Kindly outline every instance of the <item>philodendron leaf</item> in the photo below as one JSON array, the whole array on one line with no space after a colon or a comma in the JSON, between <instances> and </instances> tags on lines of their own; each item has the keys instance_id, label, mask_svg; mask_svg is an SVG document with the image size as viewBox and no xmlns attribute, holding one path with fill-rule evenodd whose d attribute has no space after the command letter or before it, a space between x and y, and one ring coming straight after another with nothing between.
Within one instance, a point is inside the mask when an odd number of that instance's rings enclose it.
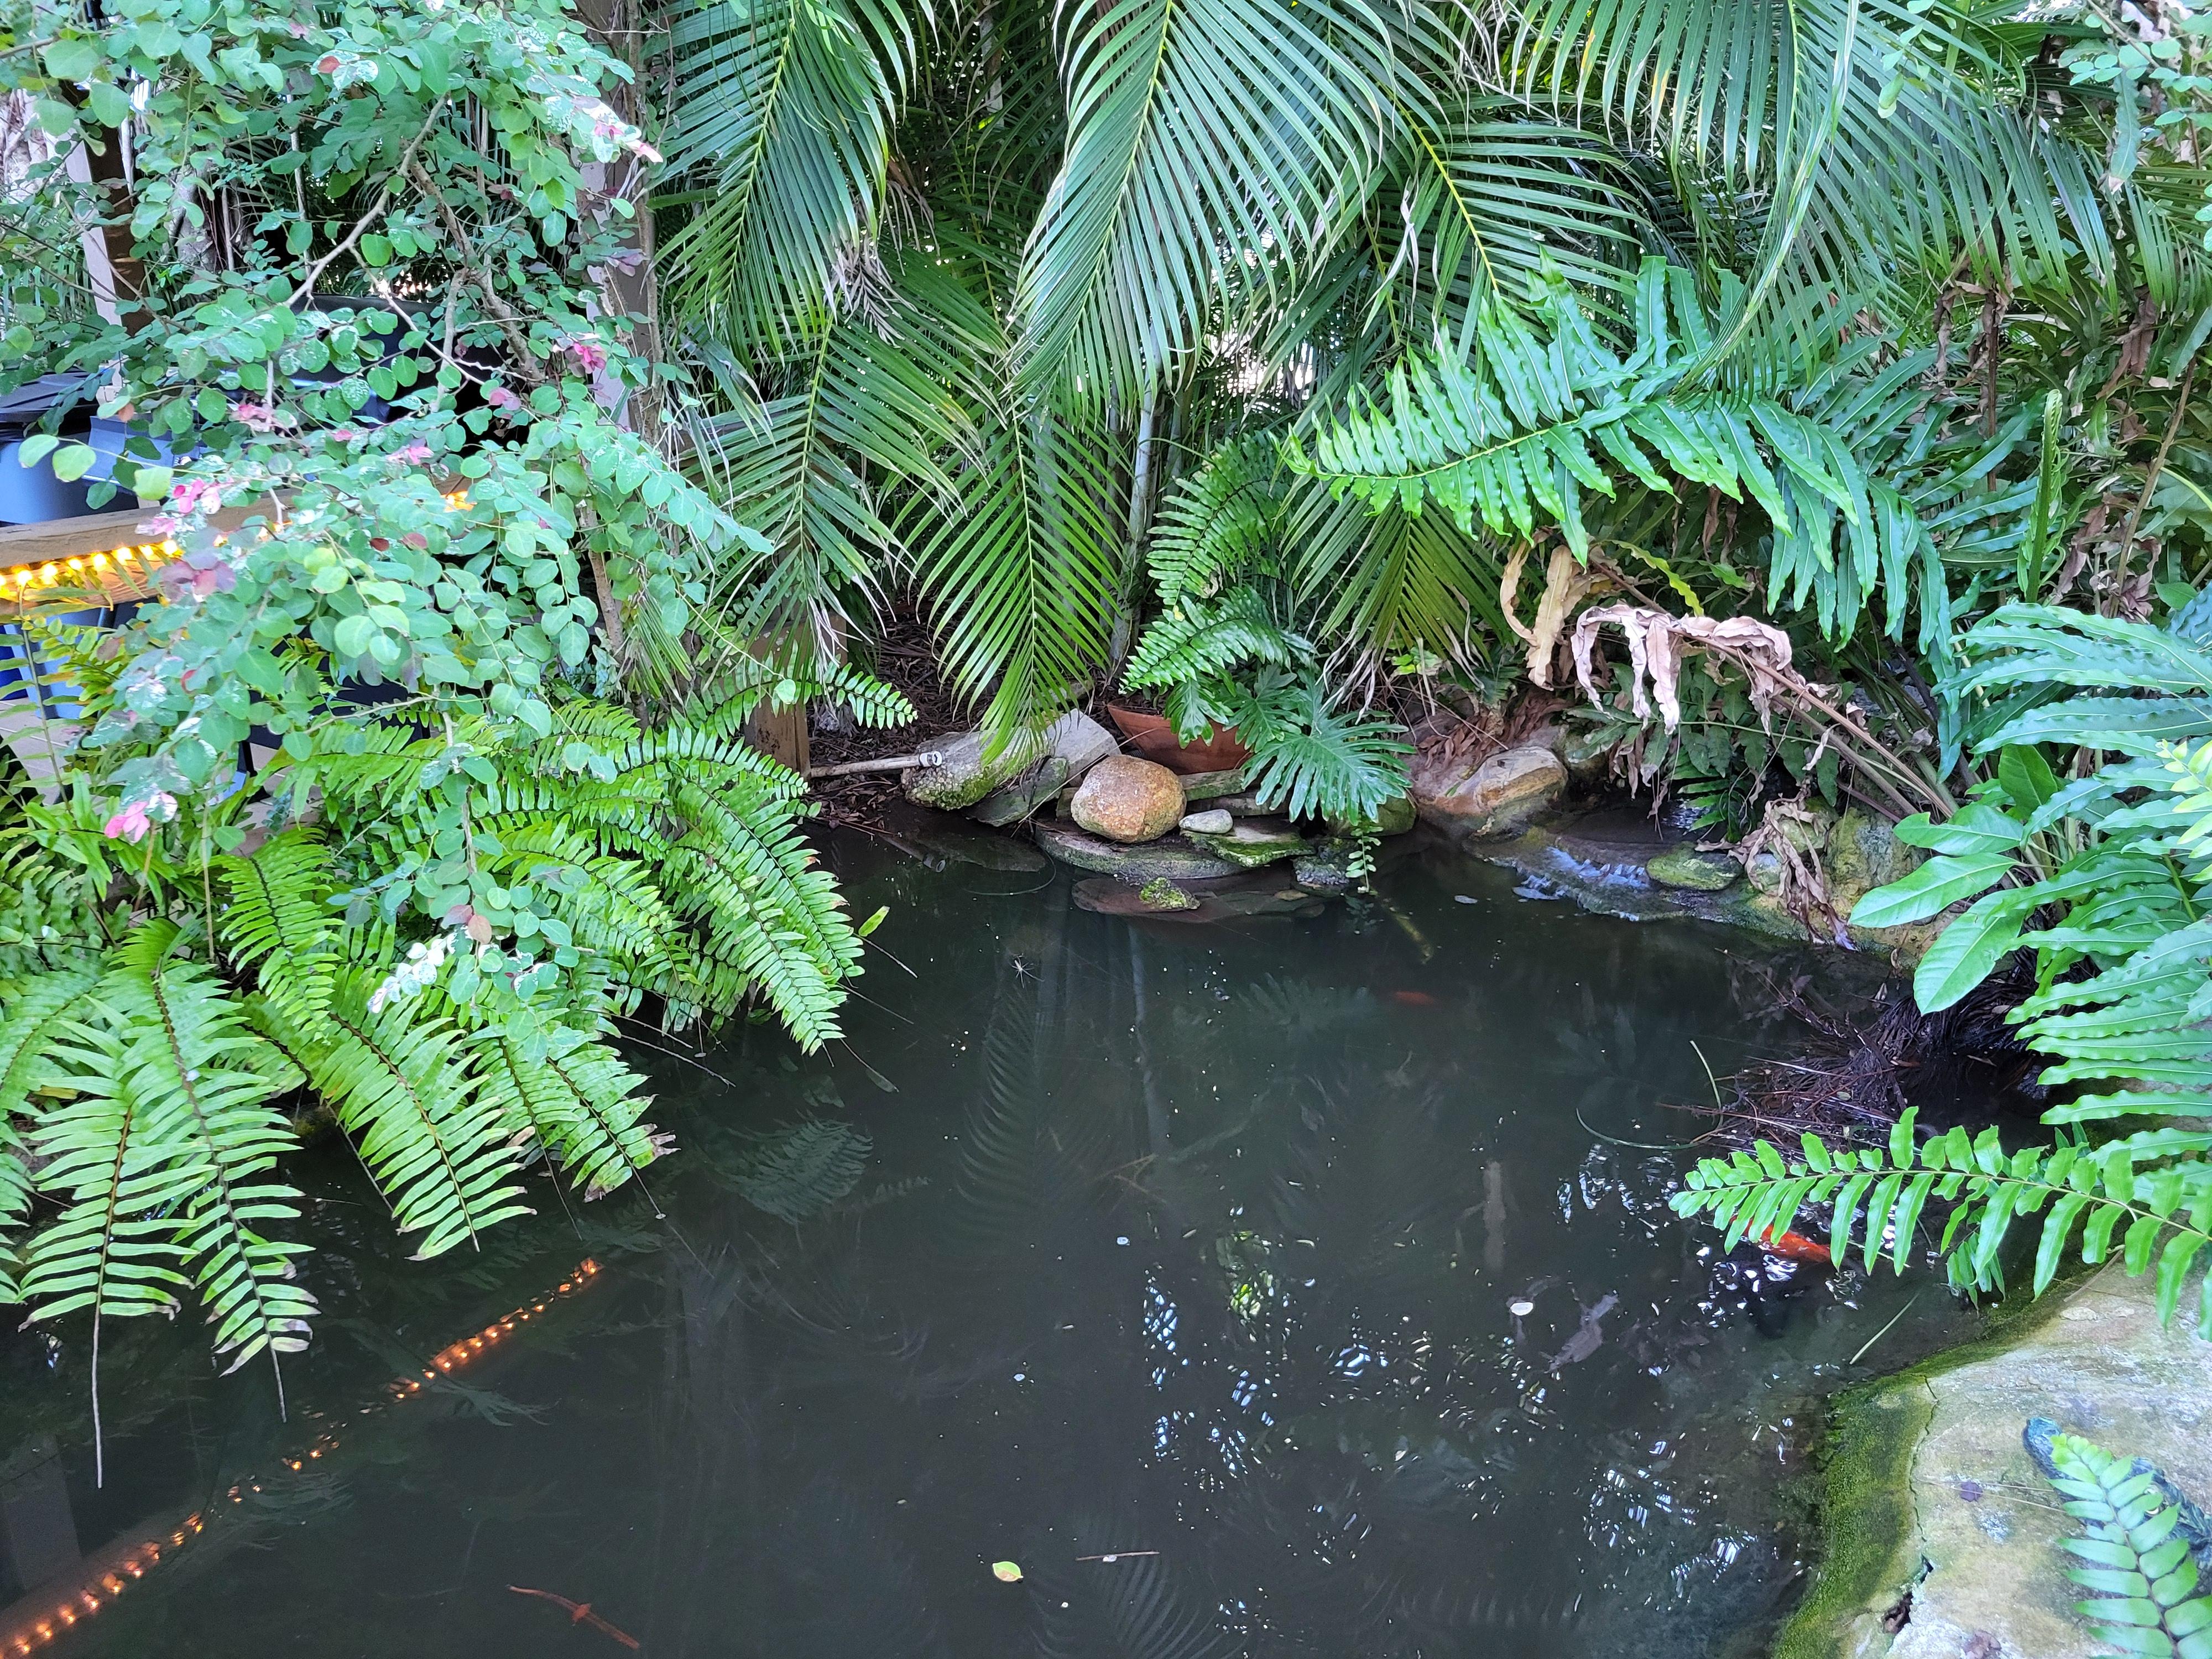
<instances>
[{"instance_id":1,"label":"philodendron leaf","mask_svg":"<svg viewBox=\"0 0 2212 1659\"><path fill-rule=\"evenodd\" d=\"M1987 894L1944 929L1915 969L1914 994L1921 1010L1929 1014L1951 1006L1978 986L2005 956L2018 946L2022 926L2039 899L2034 890L2014 889Z\"/></svg>"},{"instance_id":2,"label":"philodendron leaf","mask_svg":"<svg viewBox=\"0 0 2212 1659\"><path fill-rule=\"evenodd\" d=\"M1983 802L1972 802L1942 823L1934 823L1926 814L1917 814L1897 825L1897 837L1908 844L1925 848L1940 854L1964 854L2008 850L2018 846L2025 836L2022 824L1999 810Z\"/></svg>"},{"instance_id":3,"label":"philodendron leaf","mask_svg":"<svg viewBox=\"0 0 2212 1659\"><path fill-rule=\"evenodd\" d=\"M1916 922L1934 916L1960 900L1982 894L2012 871L2014 861L2008 854L1999 850L1934 857L1906 878L1865 894L1854 908L1849 920L1854 927L1879 927Z\"/></svg>"}]
</instances>

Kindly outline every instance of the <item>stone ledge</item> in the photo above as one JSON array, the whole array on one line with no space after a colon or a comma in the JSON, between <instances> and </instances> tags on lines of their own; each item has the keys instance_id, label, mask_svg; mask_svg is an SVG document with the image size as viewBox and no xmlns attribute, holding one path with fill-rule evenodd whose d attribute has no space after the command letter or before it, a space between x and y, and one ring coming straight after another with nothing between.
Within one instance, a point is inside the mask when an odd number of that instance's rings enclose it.
<instances>
[{"instance_id":1,"label":"stone ledge","mask_svg":"<svg viewBox=\"0 0 2212 1659\"><path fill-rule=\"evenodd\" d=\"M2066 1579L2058 1540L2078 1533L2021 1443L2026 1419L2045 1415L2122 1456L2147 1455L2195 1498L2212 1497L2212 1438L2198 1431L2212 1416L2212 1343L2197 1338L2185 1315L2161 1328L2150 1278L2128 1279L2113 1265L2021 1310L1991 1336L1839 1399L1822 1457L1824 1557L1812 1587L1776 1642L1774 1659L2064 1659L2102 1650L2072 1607L2080 1593ZM1893 1632L1884 1621L1909 1589L1910 1617Z\"/></svg>"}]
</instances>

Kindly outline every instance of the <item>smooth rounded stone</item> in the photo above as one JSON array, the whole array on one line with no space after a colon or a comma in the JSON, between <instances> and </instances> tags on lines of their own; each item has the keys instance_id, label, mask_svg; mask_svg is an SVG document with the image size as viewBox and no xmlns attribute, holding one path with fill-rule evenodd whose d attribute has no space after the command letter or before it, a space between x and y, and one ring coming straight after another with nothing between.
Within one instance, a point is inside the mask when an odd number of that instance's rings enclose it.
<instances>
[{"instance_id":1,"label":"smooth rounded stone","mask_svg":"<svg viewBox=\"0 0 2212 1659\"><path fill-rule=\"evenodd\" d=\"M1190 841L1243 869L1255 869L1282 860L1297 857L1312 851L1312 844L1285 824L1247 820L1235 822L1228 833L1210 833L1194 830L1188 831Z\"/></svg>"},{"instance_id":2,"label":"smooth rounded stone","mask_svg":"<svg viewBox=\"0 0 2212 1659\"><path fill-rule=\"evenodd\" d=\"M1735 884L1741 872L1733 860L1718 854L1703 853L1689 848L1678 848L1650 860L1645 871L1653 882L1665 888L1709 892L1721 891Z\"/></svg>"},{"instance_id":3,"label":"smooth rounded stone","mask_svg":"<svg viewBox=\"0 0 2212 1659\"><path fill-rule=\"evenodd\" d=\"M1233 831L1236 821L1229 811L1218 808L1188 814L1182 818L1177 828L1187 833L1224 835Z\"/></svg>"},{"instance_id":4,"label":"smooth rounded stone","mask_svg":"<svg viewBox=\"0 0 2212 1659\"><path fill-rule=\"evenodd\" d=\"M1032 832L1039 848L1052 858L1077 868L1115 877L1135 886L1157 878L1180 883L1217 878L1237 874L1239 867L1175 836L1133 845L1107 841L1061 821L1041 818L1032 821Z\"/></svg>"},{"instance_id":5,"label":"smooth rounded stone","mask_svg":"<svg viewBox=\"0 0 2212 1659\"><path fill-rule=\"evenodd\" d=\"M1164 766L1131 756L1114 755L1099 761L1085 775L1071 803L1070 815L1082 829L1118 842L1136 843L1152 841L1172 830L1184 815L1186 803L1181 780Z\"/></svg>"},{"instance_id":6,"label":"smooth rounded stone","mask_svg":"<svg viewBox=\"0 0 2212 1659\"><path fill-rule=\"evenodd\" d=\"M1507 749L1489 757L1462 776L1425 779L1415 788L1414 801L1421 817L1457 834L1492 837L1516 831L1558 799L1568 781L1565 769L1550 748L1531 744Z\"/></svg>"}]
</instances>

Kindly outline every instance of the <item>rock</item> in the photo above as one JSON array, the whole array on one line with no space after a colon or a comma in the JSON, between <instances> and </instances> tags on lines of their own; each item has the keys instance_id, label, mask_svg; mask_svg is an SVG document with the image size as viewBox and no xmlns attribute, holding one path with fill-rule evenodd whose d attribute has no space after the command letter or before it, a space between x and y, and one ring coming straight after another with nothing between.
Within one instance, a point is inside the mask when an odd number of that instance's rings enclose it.
<instances>
[{"instance_id":1,"label":"rock","mask_svg":"<svg viewBox=\"0 0 2212 1659\"><path fill-rule=\"evenodd\" d=\"M1273 824L1255 821L1237 821L1226 834L1190 830L1188 837L1194 843L1243 869L1255 869L1284 859L1296 857L1311 851L1311 843L1280 820Z\"/></svg>"},{"instance_id":2,"label":"rock","mask_svg":"<svg viewBox=\"0 0 2212 1659\"><path fill-rule=\"evenodd\" d=\"M1416 787L1415 803L1421 817L1459 834L1480 836L1500 836L1517 830L1558 799L1568 781L1565 768L1547 747L1524 744L1494 754L1459 780L1432 778Z\"/></svg>"},{"instance_id":3,"label":"rock","mask_svg":"<svg viewBox=\"0 0 2212 1659\"><path fill-rule=\"evenodd\" d=\"M1078 908L1097 914L1146 921L1180 924L1218 922L1273 915L1315 916L1325 911L1325 902L1312 893L1248 878L1206 882L1193 890L1170 887L1189 902L1187 908L1158 908L1146 902L1144 893L1151 887L1134 889L1122 882L1104 877L1092 877L1075 883L1073 896Z\"/></svg>"},{"instance_id":4,"label":"rock","mask_svg":"<svg viewBox=\"0 0 2212 1659\"><path fill-rule=\"evenodd\" d=\"M1622 741L1617 732L1584 726L1568 728L1554 750L1566 768L1571 780L1580 787L1591 788L1603 782L1609 773L1613 757Z\"/></svg>"},{"instance_id":5,"label":"rock","mask_svg":"<svg viewBox=\"0 0 2212 1659\"><path fill-rule=\"evenodd\" d=\"M1186 833L1195 832L1219 835L1229 833L1234 829L1235 820L1231 813L1224 809L1213 809L1188 814L1182 819L1178 828Z\"/></svg>"},{"instance_id":6,"label":"rock","mask_svg":"<svg viewBox=\"0 0 2212 1659\"><path fill-rule=\"evenodd\" d=\"M1351 891L1357 884L1341 856L1331 853L1297 858L1292 864L1293 878L1299 887L1317 893L1335 894Z\"/></svg>"},{"instance_id":7,"label":"rock","mask_svg":"<svg viewBox=\"0 0 2212 1659\"><path fill-rule=\"evenodd\" d=\"M1038 847L1053 859L1083 870L1118 877L1134 886L1158 877L1179 883L1225 877L1237 873L1239 867L1176 836L1132 846L1103 839L1057 820L1033 819L1031 828Z\"/></svg>"},{"instance_id":8,"label":"rock","mask_svg":"<svg viewBox=\"0 0 2212 1659\"><path fill-rule=\"evenodd\" d=\"M909 800L944 811L970 808L1054 757L1066 763L1068 779L1080 776L1100 760L1116 752L1117 745L1103 727L1079 711L1070 711L1045 731L1042 746L1028 745L1025 753L1012 745L987 758L985 737L980 732L954 733L921 745L939 750L943 757L937 767L910 769L901 775L901 782ZM993 823L1011 822L1025 814L1013 811L1010 816L985 820ZM1048 791L1031 811L1037 810L1054 793Z\"/></svg>"},{"instance_id":9,"label":"rock","mask_svg":"<svg viewBox=\"0 0 2212 1659\"><path fill-rule=\"evenodd\" d=\"M1240 767L1225 769L1186 775L1182 779L1186 799L1189 802L1210 801L1224 796L1235 795L1243 790L1243 775Z\"/></svg>"},{"instance_id":10,"label":"rock","mask_svg":"<svg viewBox=\"0 0 2212 1659\"><path fill-rule=\"evenodd\" d=\"M1169 912L1199 908L1200 901L1164 878L1156 878L1145 883L1138 890L1139 900L1147 910Z\"/></svg>"},{"instance_id":11,"label":"rock","mask_svg":"<svg viewBox=\"0 0 2212 1659\"><path fill-rule=\"evenodd\" d=\"M2022 1448L2027 1419L2045 1416L2124 1459L2143 1455L2200 1501L2212 1486L2212 1345L2194 1336L2187 1312L2161 1328L2155 1310L2155 1274L2129 1279L2117 1264L2004 1320L1992 1341L1951 1352L1842 1397L1826 1455L1825 1559L1775 1651L1841 1659L1954 1659L1962 1655L2049 1659L2101 1650L2073 1607L2081 1591L2067 1580L2060 1539L2083 1535ZM1909 1619L1884 1620L1911 1589Z\"/></svg>"},{"instance_id":12,"label":"rock","mask_svg":"<svg viewBox=\"0 0 2212 1659\"><path fill-rule=\"evenodd\" d=\"M940 763L934 767L909 769L901 774L901 783L908 799L917 804L943 811L961 811L982 800L1024 769L1024 757L1011 747L987 757L985 737L973 731L938 738L923 746L940 751Z\"/></svg>"},{"instance_id":13,"label":"rock","mask_svg":"<svg viewBox=\"0 0 2212 1659\"><path fill-rule=\"evenodd\" d=\"M1689 848L1678 848L1650 860L1645 871L1653 882L1665 888L1709 892L1721 891L1735 884L1741 872L1735 861L1722 855L1703 853Z\"/></svg>"},{"instance_id":14,"label":"rock","mask_svg":"<svg viewBox=\"0 0 2212 1659\"><path fill-rule=\"evenodd\" d=\"M1376 812L1374 827L1376 833L1387 836L1409 832L1418 821L1418 811L1411 795L1403 795L1385 801ZM1330 828L1338 834L1347 833L1355 827L1351 819L1331 817L1328 820Z\"/></svg>"},{"instance_id":15,"label":"rock","mask_svg":"<svg viewBox=\"0 0 2212 1659\"><path fill-rule=\"evenodd\" d=\"M984 823L998 827L1015 823L1030 817L1050 803L1069 781L1071 775L1070 761L1052 754L1012 782L989 794L969 811L969 816Z\"/></svg>"},{"instance_id":16,"label":"rock","mask_svg":"<svg viewBox=\"0 0 2212 1659\"><path fill-rule=\"evenodd\" d=\"M1828 831L1825 856L1826 873L1839 910L1846 913L1866 891L1905 878L1915 869L1927 854L1898 841L1892 825L1855 806L1842 816Z\"/></svg>"},{"instance_id":17,"label":"rock","mask_svg":"<svg viewBox=\"0 0 2212 1659\"><path fill-rule=\"evenodd\" d=\"M1152 841L1174 829L1184 813L1185 798L1180 779L1164 766L1133 757L1115 755L1101 760L1087 772L1071 804L1070 815L1083 829L1119 842L1133 843Z\"/></svg>"}]
</instances>

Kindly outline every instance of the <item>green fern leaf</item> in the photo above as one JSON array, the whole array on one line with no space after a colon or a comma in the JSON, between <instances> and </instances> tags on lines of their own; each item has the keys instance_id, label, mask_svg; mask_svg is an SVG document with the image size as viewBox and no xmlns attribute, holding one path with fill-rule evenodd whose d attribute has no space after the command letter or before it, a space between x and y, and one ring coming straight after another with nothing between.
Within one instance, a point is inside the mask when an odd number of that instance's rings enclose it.
<instances>
[{"instance_id":1,"label":"green fern leaf","mask_svg":"<svg viewBox=\"0 0 2212 1659\"><path fill-rule=\"evenodd\" d=\"M483 1098L509 1126L509 1133L527 1133L582 1188L586 1200L599 1198L629 1181L671 1147L639 1121L650 1099L637 1094L642 1080L605 1043L573 1027L541 1025L510 1018L486 1026L466 1039L484 1082Z\"/></svg>"},{"instance_id":2,"label":"green fern leaf","mask_svg":"<svg viewBox=\"0 0 2212 1659\"><path fill-rule=\"evenodd\" d=\"M416 1259L433 1257L462 1243L477 1243L483 1231L501 1220L532 1212L522 1202L518 1153L506 1143L504 1120L481 1093L451 1024L432 1011L427 996L371 1007L375 976L356 969L342 975L328 1014L335 1037L305 1057L310 1079L347 1129L360 1137L362 1159L392 1203L401 1232L421 1232Z\"/></svg>"}]
</instances>

